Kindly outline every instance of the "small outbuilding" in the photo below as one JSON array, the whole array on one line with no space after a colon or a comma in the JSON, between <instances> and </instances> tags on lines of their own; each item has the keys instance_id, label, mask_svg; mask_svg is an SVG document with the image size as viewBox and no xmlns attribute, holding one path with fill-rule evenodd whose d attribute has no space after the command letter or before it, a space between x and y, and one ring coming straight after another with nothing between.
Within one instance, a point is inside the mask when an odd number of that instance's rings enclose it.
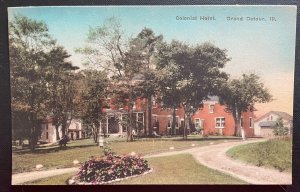
<instances>
[{"instance_id":1,"label":"small outbuilding","mask_svg":"<svg viewBox=\"0 0 300 192\"><path fill-rule=\"evenodd\" d=\"M254 121L254 132L255 136L268 137L273 137L274 135L273 130L275 126L276 128L276 122L280 117L283 121L284 127L287 127L288 129L288 134L290 134L292 133L293 121L293 117L287 113L285 112L275 111L271 111L267 113L258 118Z\"/></svg>"}]
</instances>

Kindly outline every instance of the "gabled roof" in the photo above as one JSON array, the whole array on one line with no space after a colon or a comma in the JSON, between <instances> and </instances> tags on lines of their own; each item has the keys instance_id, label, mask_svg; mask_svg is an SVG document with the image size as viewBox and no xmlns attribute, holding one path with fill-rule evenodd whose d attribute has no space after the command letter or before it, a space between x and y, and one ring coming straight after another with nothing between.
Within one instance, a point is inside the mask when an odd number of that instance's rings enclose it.
<instances>
[{"instance_id":1,"label":"gabled roof","mask_svg":"<svg viewBox=\"0 0 300 192\"><path fill-rule=\"evenodd\" d=\"M259 125L261 127L275 127L276 125L276 121L262 121L264 122L260 122Z\"/></svg>"},{"instance_id":2,"label":"gabled roof","mask_svg":"<svg viewBox=\"0 0 300 192\"><path fill-rule=\"evenodd\" d=\"M214 101L219 102L219 97L217 96L208 96L208 99L204 100L204 102L210 102Z\"/></svg>"},{"instance_id":3,"label":"gabled roof","mask_svg":"<svg viewBox=\"0 0 300 192\"><path fill-rule=\"evenodd\" d=\"M287 113L286 112L276 111L271 111L263 115L254 121L258 121L266 117L271 114L275 114L282 118L283 119L290 121L294 120L293 119L293 117Z\"/></svg>"},{"instance_id":4,"label":"gabled roof","mask_svg":"<svg viewBox=\"0 0 300 192\"><path fill-rule=\"evenodd\" d=\"M219 101L219 97L217 96L209 96L208 102L209 101Z\"/></svg>"}]
</instances>

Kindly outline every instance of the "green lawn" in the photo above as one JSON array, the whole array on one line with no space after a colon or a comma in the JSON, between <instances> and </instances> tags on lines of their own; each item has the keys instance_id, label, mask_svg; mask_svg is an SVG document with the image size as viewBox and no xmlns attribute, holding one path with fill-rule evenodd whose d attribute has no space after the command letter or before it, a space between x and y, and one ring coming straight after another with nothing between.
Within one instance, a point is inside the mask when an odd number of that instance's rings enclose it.
<instances>
[{"instance_id":1,"label":"green lawn","mask_svg":"<svg viewBox=\"0 0 300 192\"><path fill-rule=\"evenodd\" d=\"M231 149L226 154L234 159L238 159L243 161L249 163L259 166L265 166L265 167L278 169L280 171L286 171L291 172L292 166L292 143L291 138L287 138L283 139L274 139L263 142L248 144L235 147Z\"/></svg>"},{"instance_id":2,"label":"green lawn","mask_svg":"<svg viewBox=\"0 0 300 192\"><path fill-rule=\"evenodd\" d=\"M43 146L32 152L26 150L18 151L14 151L12 155L12 173L16 173L35 170L35 164L41 164L45 167L42 169L70 167L73 166L73 160L77 159L78 161L82 162L86 160L91 156L98 156L103 154L103 150L98 147L91 139L85 139L83 140L71 141L66 148L60 148L56 145L48 146ZM170 150L169 147L174 147L174 150L179 150L191 148L194 143L195 147L207 145L211 142L215 144L226 141L235 141L240 138L232 137L215 137L203 138L199 136L189 136L189 140L182 140L182 137L147 139L142 139L132 142L126 142L124 138L116 139L108 138L108 146L110 146L115 153L124 154L134 152L141 155L152 154Z\"/></svg>"},{"instance_id":3,"label":"green lawn","mask_svg":"<svg viewBox=\"0 0 300 192\"><path fill-rule=\"evenodd\" d=\"M213 170L202 165L196 162L192 155L188 154L182 154L173 156L150 158L148 160L149 164L154 170L154 171L146 175L121 181L113 184L247 184L247 183L238 179L232 177L226 174ZM37 181L25 183L32 185L61 185L65 184L66 180L76 173L70 173Z\"/></svg>"}]
</instances>

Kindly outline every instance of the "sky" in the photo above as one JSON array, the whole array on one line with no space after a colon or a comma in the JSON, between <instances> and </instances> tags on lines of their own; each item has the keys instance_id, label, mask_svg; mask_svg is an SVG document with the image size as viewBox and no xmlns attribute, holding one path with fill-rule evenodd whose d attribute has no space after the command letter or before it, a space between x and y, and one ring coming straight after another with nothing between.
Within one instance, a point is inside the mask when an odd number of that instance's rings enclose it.
<instances>
[{"instance_id":1,"label":"sky","mask_svg":"<svg viewBox=\"0 0 300 192\"><path fill-rule=\"evenodd\" d=\"M58 44L64 46L71 55L72 64L82 67L82 57L73 50L84 46L89 27L101 26L106 19L113 16L119 19L125 32L128 37L134 37L145 27L151 28L157 35L161 33L166 41L170 41L174 39L193 44L200 44L209 41L222 49L226 49L228 55L231 59L226 65L224 69L233 78L238 78L244 73L254 72L260 76L262 81L274 97L274 101L264 104L260 104L256 105L257 110L255 114L259 116L271 110L287 112L292 115L293 107L294 70L296 21L296 6L245 6L238 5L234 6L97 6L93 7L87 6L67 7L16 7L8 9L9 20L13 20L13 15L17 14L21 14L33 19L44 21L48 25L50 34L57 40ZM189 17L197 17L197 20L178 20L182 16ZM209 17L215 20L200 20L200 17ZM271 21L269 17L274 17L276 21ZM242 21L234 20L243 17ZM247 20L247 18L252 18L255 20Z\"/></svg>"}]
</instances>

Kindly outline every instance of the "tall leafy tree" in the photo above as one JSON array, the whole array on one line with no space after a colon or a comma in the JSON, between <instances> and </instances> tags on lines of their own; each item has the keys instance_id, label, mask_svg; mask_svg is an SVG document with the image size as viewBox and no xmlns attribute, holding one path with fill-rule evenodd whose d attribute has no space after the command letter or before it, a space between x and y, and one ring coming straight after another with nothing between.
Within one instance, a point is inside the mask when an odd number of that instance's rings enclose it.
<instances>
[{"instance_id":1,"label":"tall leafy tree","mask_svg":"<svg viewBox=\"0 0 300 192\"><path fill-rule=\"evenodd\" d=\"M156 71L156 61L157 63L156 56L157 50L163 39L163 36L161 35L156 36L152 29L144 28L136 37L130 40L130 47L126 55L126 59L128 60L128 65L133 66L138 68L138 71L135 71L136 74L140 74L143 78L136 89L141 94L141 98L146 98L146 116L147 120L146 129L151 136L152 134L152 100L157 92Z\"/></svg>"},{"instance_id":2,"label":"tall leafy tree","mask_svg":"<svg viewBox=\"0 0 300 192\"><path fill-rule=\"evenodd\" d=\"M255 110L255 103L264 103L268 102L272 100L272 96L269 91L260 80L260 77L257 75L252 73L250 74L243 74L240 79L232 79L227 82L223 85L222 91L220 93L221 103L226 105L227 111L232 113L235 123L235 135L240 136L243 129L241 126L241 116L242 112L251 111L251 112ZM244 134L241 136L245 136Z\"/></svg>"},{"instance_id":3,"label":"tall leafy tree","mask_svg":"<svg viewBox=\"0 0 300 192\"><path fill-rule=\"evenodd\" d=\"M72 120L76 115L76 109L80 101L77 83L78 83L77 76L78 76L74 71L80 68L74 66L69 62L67 61L70 56L63 47L56 46L49 52L48 56L49 64L47 70L47 76L48 82L47 87L49 92L50 100L49 98L48 108L51 110L56 130L57 139L60 139L59 132L59 127L61 127L62 135L63 136L67 134L69 126Z\"/></svg>"},{"instance_id":4,"label":"tall leafy tree","mask_svg":"<svg viewBox=\"0 0 300 192\"><path fill-rule=\"evenodd\" d=\"M40 132L39 120L47 115L48 111L46 107L49 98L48 95L46 75L47 70L47 66L49 63L47 55L55 44L55 41L50 37L47 26L44 22L33 20L17 14L9 24L9 47L10 55L9 55L11 67L11 84L12 106L12 110L13 116L22 113L23 117L22 120L26 119L29 124L29 142L32 150L34 149Z\"/></svg>"},{"instance_id":5,"label":"tall leafy tree","mask_svg":"<svg viewBox=\"0 0 300 192\"><path fill-rule=\"evenodd\" d=\"M106 19L103 25L98 26L94 27L90 27L87 35L86 44L84 47L75 49L77 53L84 55L84 64L89 67L104 71L108 73L109 77L115 78L119 78L124 76L126 72L126 63L124 59L125 57L125 53L128 48L128 44L126 44L126 38L121 28L121 25L118 19L114 17Z\"/></svg>"},{"instance_id":6,"label":"tall leafy tree","mask_svg":"<svg viewBox=\"0 0 300 192\"><path fill-rule=\"evenodd\" d=\"M114 17L107 19L102 25L90 28L87 37L86 46L82 48L78 48L76 52L84 55L84 61L86 65L92 69L97 69L107 73L110 80L110 91L105 93L110 97L121 99L117 103L124 103L126 99L130 116L132 116L132 110L134 98L133 97L133 90L132 88L134 84L133 81L134 73L138 68L133 65L128 65L128 58L126 58L126 53L128 49L128 43L126 43L126 38L123 31L122 31L120 23L118 19ZM132 126L131 118L128 118L130 126L128 126L127 133L127 140L132 140L132 136L131 132Z\"/></svg>"},{"instance_id":7,"label":"tall leafy tree","mask_svg":"<svg viewBox=\"0 0 300 192\"><path fill-rule=\"evenodd\" d=\"M92 66L104 71L107 72L112 84L111 89L111 97L121 99L118 103L122 103L127 105L130 118L128 123L129 125L127 130L128 140L132 140L131 130L132 128L132 121L133 105L137 98L142 97L150 98L148 103L150 103L153 92L151 89L151 83L146 84L146 80L150 80L153 74L149 70L152 64L151 60L154 50L155 41L161 38L155 35L150 29L144 29L137 37L130 40L126 38L119 22L116 18L108 18L103 25L96 27L90 28L87 40L87 45L83 48L77 49L77 52L83 54L85 57L85 62L88 66ZM141 82L144 82L143 87L148 87L145 89L141 89ZM152 115L148 115L150 119Z\"/></svg>"},{"instance_id":8,"label":"tall leafy tree","mask_svg":"<svg viewBox=\"0 0 300 192\"><path fill-rule=\"evenodd\" d=\"M199 45L193 46L176 41L174 41L169 44L162 46L159 52L160 58L158 65L159 71L165 72L166 75L160 75L161 79L160 83L162 92L165 99L164 103L167 103L170 107L175 107L179 105L184 109L185 115L184 138L186 138L186 129L190 129L190 123L191 117L199 108L203 107L203 100L208 99L208 96L217 94L223 81L227 79L227 74L221 70L229 59L227 56L226 51L221 49L210 43L204 43ZM174 94L174 97L170 96Z\"/></svg>"},{"instance_id":9,"label":"tall leafy tree","mask_svg":"<svg viewBox=\"0 0 300 192\"><path fill-rule=\"evenodd\" d=\"M82 70L81 73L81 102L80 109L78 109L83 120L86 125L92 127L92 132L94 141L98 143L98 136L100 132L104 133L104 130L100 130L100 122L106 117L103 113L102 109L106 107L107 103L106 102L106 95L108 87L108 82L107 73L95 70Z\"/></svg>"}]
</instances>

